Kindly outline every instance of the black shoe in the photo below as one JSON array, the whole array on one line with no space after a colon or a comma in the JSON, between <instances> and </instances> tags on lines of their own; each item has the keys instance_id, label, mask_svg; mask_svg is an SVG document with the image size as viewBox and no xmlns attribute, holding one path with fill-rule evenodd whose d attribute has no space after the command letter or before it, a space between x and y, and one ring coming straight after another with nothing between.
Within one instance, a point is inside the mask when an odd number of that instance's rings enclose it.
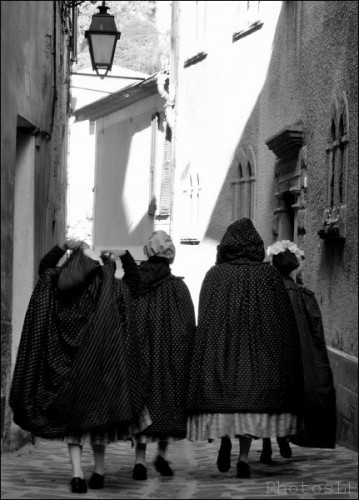
<instances>
[{"instance_id":1,"label":"black shoe","mask_svg":"<svg viewBox=\"0 0 359 500\"><path fill-rule=\"evenodd\" d=\"M90 479L88 484L89 488L94 489L102 489L104 486L104 476L97 473L93 473Z\"/></svg>"},{"instance_id":2,"label":"black shoe","mask_svg":"<svg viewBox=\"0 0 359 500\"><path fill-rule=\"evenodd\" d=\"M218 453L217 463L217 467L220 472L226 472L230 469L231 463L231 455L230 457L232 445L231 440L229 437L222 437L221 441L221 445L220 449Z\"/></svg>"},{"instance_id":3,"label":"black shoe","mask_svg":"<svg viewBox=\"0 0 359 500\"><path fill-rule=\"evenodd\" d=\"M292 451L289 444L288 440L285 438L278 438L277 440L279 447L280 451L280 455L284 458L291 458L292 456Z\"/></svg>"},{"instance_id":4,"label":"black shoe","mask_svg":"<svg viewBox=\"0 0 359 500\"><path fill-rule=\"evenodd\" d=\"M163 476L171 477L175 474L169 465L169 462L162 457L163 456L158 455L154 463L154 465L157 471Z\"/></svg>"},{"instance_id":5,"label":"black shoe","mask_svg":"<svg viewBox=\"0 0 359 500\"><path fill-rule=\"evenodd\" d=\"M133 479L136 480L147 480L147 469L144 465L140 464L135 464L133 471Z\"/></svg>"},{"instance_id":6,"label":"black shoe","mask_svg":"<svg viewBox=\"0 0 359 500\"><path fill-rule=\"evenodd\" d=\"M87 491L87 487L85 479L77 477L73 477L70 484L71 484L71 487L72 493L86 493Z\"/></svg>"},{"instance_id":7,"label":"black shoe","mask_svg":"<svg viewBox=\"0 0 359 500\"><path fill-rule=\"evenodd\" d=\"M260 462L267 465L273 465L276 463L272 460L271 456L271 452L270 454L268 453L262 452L260 456Z\"/></svg>"},{"instance_id":8,"label":"black shoe","mask_svg":"<svg viewBox=\"0 0 359 500\"><path fill-rule=\"evenodd\" d=\"M247 462L240 461L238 462L237 463L237 477L242 478L249 478L251 474L250 472L250 468Z\"/></svg>"}]
</instances>

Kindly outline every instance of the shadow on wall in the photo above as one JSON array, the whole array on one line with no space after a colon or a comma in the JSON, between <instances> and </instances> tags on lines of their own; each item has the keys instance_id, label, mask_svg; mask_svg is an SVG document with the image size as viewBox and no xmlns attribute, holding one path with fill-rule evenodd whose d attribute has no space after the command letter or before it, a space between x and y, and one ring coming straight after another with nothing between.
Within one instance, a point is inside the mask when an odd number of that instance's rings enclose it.
<instances>
[{"instance_id":1,"label":"shadow on wall","mask_svg":"<svg viewBox=\"0 0 359 500\"><path fill-rule=\"evenodd\" d=\"M233 153L231 162L228 166L227 173L211 215L205 235L205 239L220 241L229 225L242 216L248 216L248 214L240 214L240 210L237 206L237 214L233 206L234 194L233 178L238 177L238 170L239 166L237 158L238 149L242 149L247 152L249 147L256 147L257 145L253 143L253 137L257 138L259 129L259 107L260 95L259 95L252 112L248 119L241 136L238 141L237 146ZM266 190L272 194L274 185L274 177L269 185L266 185ZM254 152L258 159L258 149L256 148ZM260 171L256 174L257 182L260 175ZM258 224L255 224L258 230L259 230ZM238 201L240 206L241 200Z\"/></svg>"},{"instance_id":2,"label":"shadow on wall","mask_svg":"<svg viewBox=\"0 0 359 500\"><path fill-rule=\"evenodd\" d=\"M152 233L154 226L154 218L148 215L148 206L144 203L141 189L145 191L147 196L146 185L141 184L143 177L143 148L136 141L146 127L145 123L136 124L129 119L99 131L97 137L97 156L96 160L94 218L93 243L98 248L112 247L129 248L143 246L145 240Z\"/></svg>"},{"instance_id":3,"label":"shadow on wall","mask_svg":"<svg viewBox=\"0 0 359 500\"><path fill-rule=\"evenodd\" d=\"M278 92L270 77L277 74L277 69L278 54L275 49L281 40L285 17L291 10L290 16L294 17L293 7L286 2L281 9L276 24L272 45L272 49L265 77L251 111L249 113L242 132L232 153L231 163L227 167L227 173L209 219L208 225L204 238L213 240L220 241L230 223L244 216L248 217L249 213L240 206L240 199L238 206L234 207L234 192L233 179L239 178L239 162L240 150L244 150L246 161L251 157L250 150L254 156L257 170L248 175L255 175L255 198L250 215L258 231L268 244L272 243L273 237L272 233L268 226L268 213L273 214L276 204L274 196L274 169L275 157L265 144L267 139L295 119L291 117L295 112L292 108L288 110L288 123L282 123L280 115L283 111L274 108L276 101L265 110L266 116L263 116L263 102L270 103L273 97L265 95L275 92L278 101ZM242 165L244 178L247 174L247 164ZM233 109L233 114L241 111ZM241 43L240 39L235 43Z\"/></svg>"}]
</instances>

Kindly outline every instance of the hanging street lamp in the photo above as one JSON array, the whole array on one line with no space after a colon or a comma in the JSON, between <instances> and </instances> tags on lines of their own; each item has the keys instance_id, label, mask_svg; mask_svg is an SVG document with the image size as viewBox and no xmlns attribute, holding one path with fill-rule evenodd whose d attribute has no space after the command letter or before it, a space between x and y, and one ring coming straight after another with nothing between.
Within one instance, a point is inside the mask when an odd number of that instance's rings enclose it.
<instances>
[{"instance_id":1,"label":"hanging street lamp","mask_svg":"<svg viewBox=\"0 0 359 500\"><path fill-rule=\"evenodd\" d=\"M85 31L85 37L88 41L91 60L93 70L103 79L111 69L112 67L117 40L120 39L121 34L117 29L113 16L106 12L110 9L105 5L105 1L103 1L101 6L98 7L99 11L98 13L93 15L91 24L88 30Z\"/></svg>"}]
</instances>

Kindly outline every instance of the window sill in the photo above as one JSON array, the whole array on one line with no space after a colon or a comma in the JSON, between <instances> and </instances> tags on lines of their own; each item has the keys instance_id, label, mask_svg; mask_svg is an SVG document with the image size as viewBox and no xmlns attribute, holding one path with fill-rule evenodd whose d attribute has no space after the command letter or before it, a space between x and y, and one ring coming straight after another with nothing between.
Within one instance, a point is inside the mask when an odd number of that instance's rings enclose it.
<instances>
[{"instance_id":1,"label":"window sill","mask_svg":"<svg viewBox=\"0 0 359 500\"><path fill-rule=\"evenodd\" d=\"M207 57L208 54L205 52L198 52L198 53L191 57L186 59L184 62L184 66L185 68L197 63L203 60Z\"/></svg>"},{"instance_id":2,"label":"window sill","mask_svg":"<svg viewBox=\"0 0 359 500\"><path fill-rule=\"evenodd\" d=\"M262 28L263 24L264 23L260 21L256 21L251 25L247 28L233 34L232 38L232 42L235 42L240 39L245 37L258 30Z\"/></svg>"},{"instance_id":3,"label":"window sill","mask_svg":"<svg viewBox=\"0 0 359 500\"><path fill-rule=\"evenodd\" d=\"M195 238L182 238L181 237L180 244L185 245L196 245L200 244L200 240L199 240Z\"/></svg>"}]
</instances>

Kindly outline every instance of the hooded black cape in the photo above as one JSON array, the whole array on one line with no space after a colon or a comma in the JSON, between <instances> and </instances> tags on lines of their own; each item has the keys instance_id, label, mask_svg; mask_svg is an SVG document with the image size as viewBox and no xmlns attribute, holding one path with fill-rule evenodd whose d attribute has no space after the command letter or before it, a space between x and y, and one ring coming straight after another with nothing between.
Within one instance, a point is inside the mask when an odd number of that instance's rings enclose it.
<instances>
[{"instance_id":1,"label":"hooded black cape","mask_svg":"<svg viewBox=\"0 0 359 500\"><path fill-rule=\"evenodd\" d=\"M62 437L71 434L115 429L125 432L129 425L136 422L143 408L143 393L137 378L138 366L135 366L138 343L134 336L129 336L127 320L130 304L129 291L123 281L115 279L113 263L108 261L103 267L99 266L91 281L71 295L60 292L56 285L60 268L41 270L42 274L34 290L26 314L13 377L10 398L15 423L36 435L47 438Z\"/></svg>"},{"instance_id":2,"label":"hooded black cape","mask_svg":"<svg viewBox=\"0 0 359 500\"><path fill-rule=\"evenodd\" d=\"M195 319L194 308L189 290L183 280L172 275L167 258L150 257L148 261L141 263L140 272L142 281L134 300L131 324L131 331L136 331L141 343L141 375L146 391L146 404L153 423L143 431L144 435L162 438L171 437L186 438L186 402L191 345L195 329Z\"/></svg>"},{"instance_id":3,"label":"hooded black cape","mask_svg":"<svg viewBox=\"0 0 359 500\"><path fill-rule=\"evenodd\" d=\"M287 289L294 310L299 333L303 364L304 380L304 413L303 418L304 428L298 435L289 437L293 443L300 446L324 448L335 448L336 434L336 398L332 372L330 366L325 339L320 308L313 292L306 287L296 284L291 278L283 276L284 283Z\"/></svg>"},{"instance_id":4,"label":"hooded black cape","mask_svg":"<svg viewBox=\"0 0 359 500\"><path fill-rule=\"evenodd\" d=\"M249 219L242 219L230 225L218 248L217 263L207 272L200 292L198 325L194 343L191 367L188 407L189 414L208 413L279 413L288 412L299 414L301 410L303 380L298 333L291 304L280 273L270 265L262 262L265 256L263 242Z\"/></svg>"}]
</instances>

